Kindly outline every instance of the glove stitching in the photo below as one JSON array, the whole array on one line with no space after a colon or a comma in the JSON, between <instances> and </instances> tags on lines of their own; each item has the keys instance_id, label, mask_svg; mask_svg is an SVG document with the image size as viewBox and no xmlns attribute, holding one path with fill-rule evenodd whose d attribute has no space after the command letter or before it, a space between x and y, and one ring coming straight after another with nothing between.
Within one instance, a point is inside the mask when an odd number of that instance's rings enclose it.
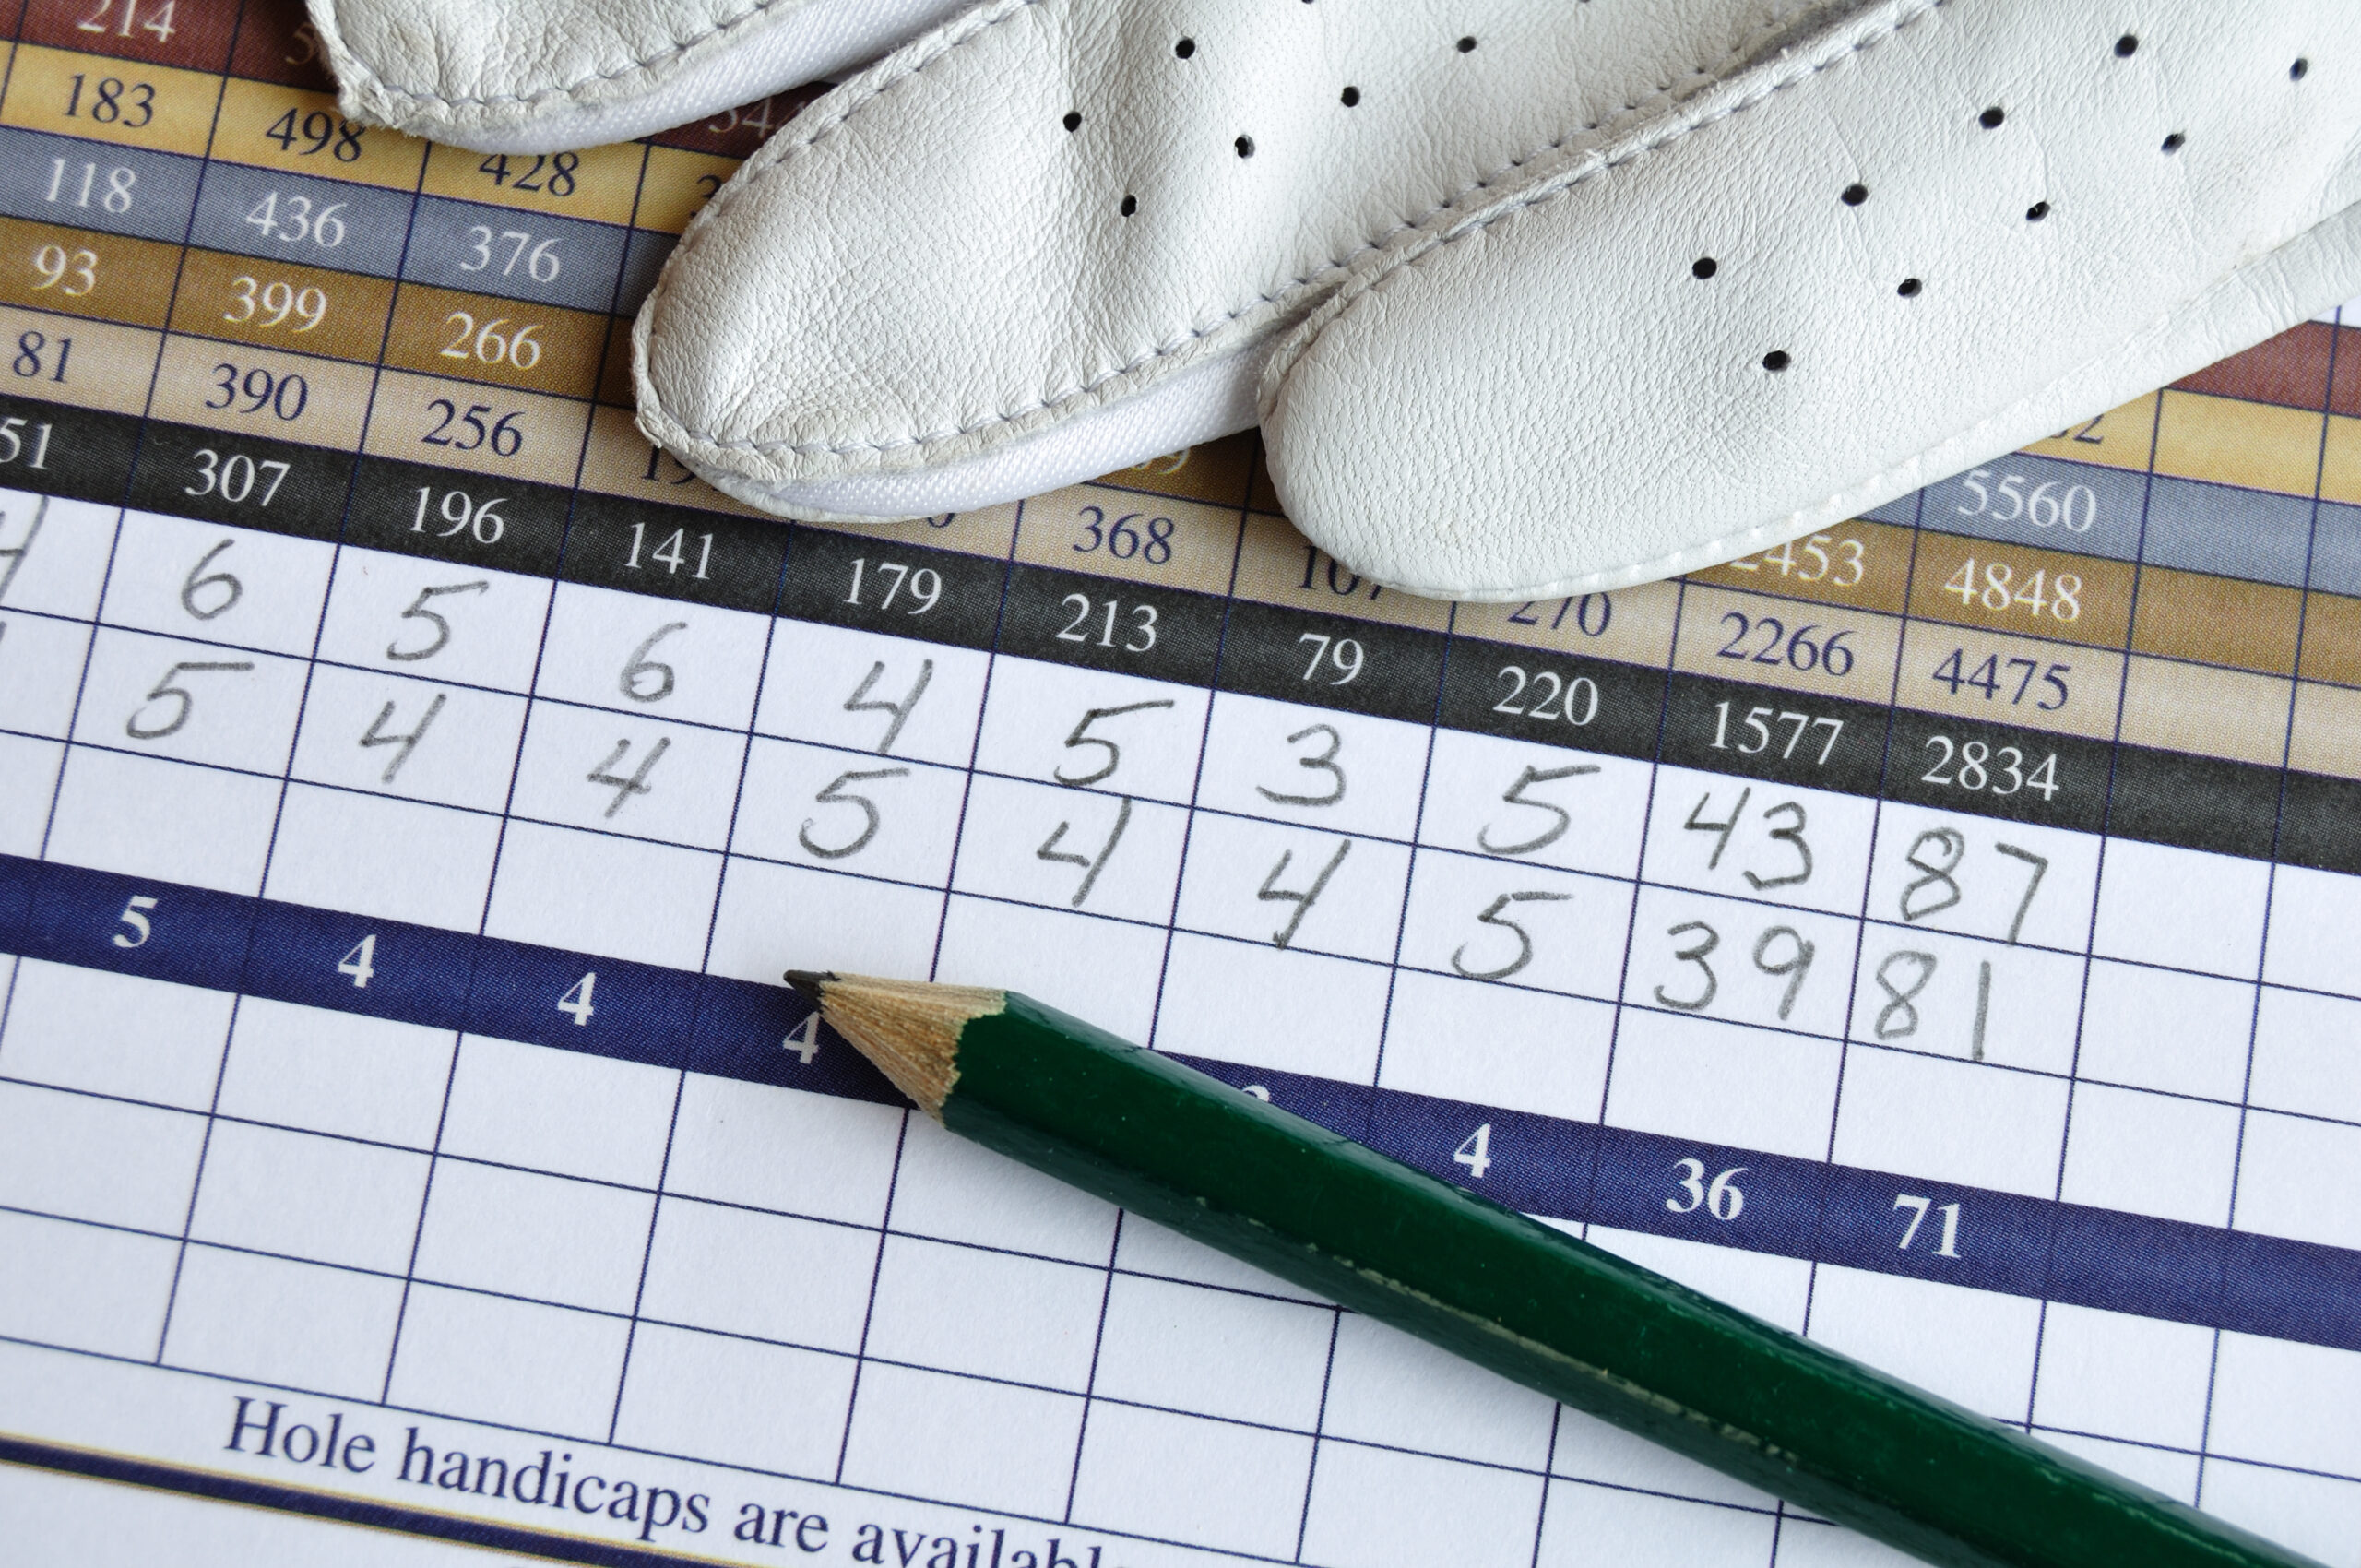
<instances>
[{"instance_id":1,"label":"glove stitching","mask_svg":"<svg viewBox=\"0 0 2361 1568\"><path fill-rule=\"evenodd\" d=\"M451 107L490 107L515 103L536 104L553 98L570 97L591 87L647 70L677 58L702 44L783 6L801 6L807 0L753 0L746 9L646 58L634 58L613 70L593 73L567 85L537 89L532 91L476 96L447 96L428 89L397 85L383 77L347 46L352 65L369 85L386 94L409 101Z\"/></svg>"},{"instance_id":2,"label":"glove stitching","mask_svg":"<svg viewBox=\"0 0 2361 1568\"><path fill-rule=\"evenodd\" d=\"M1733 45L1718 63L1703 63L1648 98L1631 102L1509 160L1413 218L1403 220L1350 250L1234 307L1205 325L1165 339L1114 368L1031 402L964 424L888 440L835 443L719 437L672 420L653 398L642 403L641 414L664 425L675 443L692 443L710 452L742 451L836 456L887 452L936 445L1073 404L1115 381L1221 332L1256 309L1276 303L1383 246L1398 234L1422 227L1531 162L1662 97L1679 83L1704 78L1710 85L1729 64L1806 6L1800 3L1774 8L1762 27ZM1039 0L1015 0L1014 6L895 75L869 84L865 92L790 141L784 131L708 203L683 236L676 254L688 252L706 220L717 220L749 190L796 154L820 142L907 77L915 76ZM652 312L665 290L661 276L645 308Z\"/></svg>"}]
</instances>

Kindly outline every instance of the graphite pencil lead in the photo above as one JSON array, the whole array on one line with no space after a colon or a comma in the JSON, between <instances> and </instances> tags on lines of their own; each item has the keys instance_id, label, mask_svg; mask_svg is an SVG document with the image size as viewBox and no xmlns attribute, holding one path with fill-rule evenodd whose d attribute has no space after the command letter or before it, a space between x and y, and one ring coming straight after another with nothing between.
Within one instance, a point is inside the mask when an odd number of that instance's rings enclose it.
<instances>
[{"instance_id":1,"label":"graphite pencil lead","mask_svg":"<svg viewBox=\"0 0 2361 1568\"><path fill-rule=\"evenodd\" d=\"M830 971L788 970L783 977L790 986L815 1004L823 1003L825 988L840 978Z\"/></svg>"},{"instance_id":2,"label":"graphite pencil lead","mask_svg":"<svg viewBox=\"0 0 2361 1568\"><path fill-rule=\"evenodd\" d=\"M808 971L789 971L789 982L818 1002L824 1020L883 1073L897 1087L938 1121L956 1076L960 1033L972 1019L1003 1011L1007 998L1003 991Z\"/></svg>"}]
</instances>

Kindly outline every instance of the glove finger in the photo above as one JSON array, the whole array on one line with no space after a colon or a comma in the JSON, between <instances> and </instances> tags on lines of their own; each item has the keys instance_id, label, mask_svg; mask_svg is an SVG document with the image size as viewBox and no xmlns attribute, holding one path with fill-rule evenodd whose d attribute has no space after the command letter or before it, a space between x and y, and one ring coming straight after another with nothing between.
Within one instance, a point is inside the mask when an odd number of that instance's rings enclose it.
<instances>
[{"instance_id":1,"label":"glove finger","mask_svg":"<svg viewBox=\"0 0 2361 1568\"><path fill-rule=\"evenodd\" d=\"M1212 7L1192 0L997 0L967 13L810 107L740 172L691 227L642 313L636 369L642 428L719 487L753 504L803 516L902 517L1012 500L1252 424L1252 391L1267 346L1344 277L1346 264L1581 126L1703 75L1796 7L1796 0L1691 0L1643 6L1494 0L1354 0Z\"/></svg>"},{"instance_id":2,"label":"glove finger","mask_svg":"<svg viewBox=\"0 0 2361 1568\"><path fill-rule=\"evenodd\" d=\"M1417 593L1492 600L1589 592L1697 568L1773 546L2044 436L2245 348L2361 291L2361 21L2339 0L2150 4L2135 34L2107 6L2076 0L1884 0L1800 39L1631 131L1576 149L1369 264L1275 353L1262 397L1272 478L1291 517L1308 535L1360 573Z\"/></svg>"},{"instance_id":3,"label":"glove finger","mask_svg":"<svg viewBox=\"0 0 2361 1568\"><path fill-rule=\"evenodd\" d=\"M543 153L629 140L726 110L870 61L959 9L965 0L309 0L313 21L338 84L340 109L352 118L486 152Z\"/></svg>"}]
</instances>

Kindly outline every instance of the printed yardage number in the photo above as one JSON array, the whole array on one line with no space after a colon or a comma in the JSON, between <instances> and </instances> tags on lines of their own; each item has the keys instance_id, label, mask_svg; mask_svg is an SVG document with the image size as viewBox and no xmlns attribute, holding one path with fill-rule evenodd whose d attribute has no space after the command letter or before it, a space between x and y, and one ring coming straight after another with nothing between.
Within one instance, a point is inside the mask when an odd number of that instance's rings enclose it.
<instances>
[{"instance_id":1,"label":"printed yardage number","mask_svg":"<svg viewBox=\"0 0 2361 1568\"><path fill-rule=\"evenodd\" d=\"M557 236L540 237L528 231L506 230L495 231L485 225L471 225L467 232L468 239L464 248L467 258L458 264L462 272L486 272L497 266L498 275L504 278L517 276L521 265L524 277L543 284L556 280L563 273Z\"/></svg>"},{"instance_id":2,"label":"printed yardage number","mask_svg":"<svg viewBox=\"0 0 2361 1568\"><path fill-rule=\"evenodd\" d=\"M534 194L543 194L561 198L572 196L577 188L578 153L563 150L554 154L531 154L529 165L524 162L525 155L517 155L514 162L509 153L490 154L479 163L478 172L489 177L496 187Z\"/></svg>"},{"instance_id":3,"label":"printed yardage number","mask_svg":"<svg viewBox=\"0 0 2361 1568\"><path fill-rule=\"evenodd\" d=\"M291 372L278 374L260 366L242 370L234 363L224 362L211 367L216 379L203 404L208 409L231 410L247 414L267 412L282 422L298 419L308 406L310 387L305 377Z\"/></svg>"},{"instance_id":4,"label":"printed yardage number","mask_svg":"<svg viewBox=\"0 0 2361 1568\"><path fill-rule=\"evenodd\" d=\"M276 244L292 246L307 244L319 250L339 250L348 236L348 228L341 212L348 204L342 201L320 204L303 194L287 194L270 188L249 209L242 220Z\"/></svg>"},{"instance_id":5,"label":"printed yardage number","mask_svg":"<svg viewBox=\"0 0 2361 1568\"><path fill-rule=\"evenodd\" d=\"M1960 516L1987 517L2002 524L2022 520L2037 529L2062 528L2066 532L2087 533L2097 521L2098 503L2094 491L2088 485L2060 481L2036 481L2012 472L1996 476L1993 469L1976 468L1959 481L1975 504L1956 503L1952 510ZM2098 422L2094 420L2077 439L2082 439Z\"/></svg>"},{"instance_id":6,"label":"printed yardage number","mask_svg":"<svg viewBox=\"0 0 2361 1568\"><path fill-rule=\"evenodd\" d=\"M454 311L446 316L445 326L457 328L450 341L440 350L438 357L494 366L505 364L528 372L539 364L542 354L538 323L524 323L504 332L508 316L491 317L479 324L475 315L464 311Z\"/></svg>"},{"instance_id":7,"label":"printed yardage number","mask_svg":"<svg viewBox=\"0 0 2361 1568\"><path fill-rule=\"evenodd\" d=\"M147 127L155 118L157 90L152 84L142 81L127 82L119 77L104 76L93 79L84 73L73 74L64 114L68 118L87 118L98 124L135 129Z\"/></svg>"},{"instance_id":8,"label":"printed yardage number","mask_svg":"<svg viewBox=\"0 0 2361 1568\"><path fill-rule=\"evenodd\" d=\"M1071 545L1074 552L1089 554L1102 552L1118 560L1140 559L1150 564L1162 565L1171 562L1176 525L1171 518L1137 512L1123 514L1110 520L1103 507L1093 505L1081 508L1080 538Z\"/></svg>"},{"instance_id":9,"label":"printed yardage number","mask_svg":"<svg viewBox=\"0 0 2361 1568\"><path fill-rule=\"evenodd\" d=\"M676 576L689 564L688 546L692 536L686 527L678 527L647 549L647 525L637 520L632 524L632 543L624 565L627 570L641 571L657 564L662 566L668 576ZM709 531L696 534L695 562L688 575L691 580L707 580L715 535ZM647 565L642 564L645 548Z\"/></svg>"},{"instance_id":10,"label":"printed yardage number","mask_svg":"<svg viewBox=\"0 0 2361 1568\"><path fill-rule=\"evenodd\" d=\"M40 280L32 285L33 292L54 289L63 297L77 298L92 292L99 285L100 255L89 248L69 249L57 244L45 244L34 249L30 261Z\"/></svg>"},{"instance_id":11,"label":"printed yardage number","mask_svg":"<svg viewBox=\"0 0 2361 1568\"><path fill-rule=\"evenodd\" d=\"M1839 540L1830 533L1817 533L1800 540L1790 540L1773 551L1726 563L1727 570L1756 574L1775 568L1780 578L1808 584L1825 582L1837 589L1857 587L1866 577L1867 551L1864 540L1853 535Z\"/></svg>"},{"instance_id":12,"label":"printed yardage number","mask_svg":"<svg viewBox=\"0 0 2361 1568\"><path fill-rule=\"evenodd\" d=\"M70 335L52 340L42 332L28 329L20 334L9 363L12 373L20 377L37 379L44 377L54 383L65 383L74 343Z\"/></svg>"},{"instance_id":13,"label":"printed yardage number","mask_svg":"<svg viewBox=\"0 0 2361 1568\"><path fill-rule=\"evenodd\" d=\"M263 328L278 328L292 320L295 324L287 329L295 334L306 333L321 326L329 308L325 291L314 285L298 286L277 279L264 284L252 275L241 275L232 279L231 307L223 312L220 319L231 324L251 324Z\"/></svg>"},{"instance_id":14,"label":"printed yardage number","mask_svg":"<svg viewBox=\"0 0 2361 1568\"><path fill-rule=\"evenodd\" d=\"M116 0L96 0L92 9L76 24L78 31L104 36L108 34L128 40L142 31L151 34L160 43L168 43L174 33L175 0L122 0L119 16L115 11Z\"/></svg>"},{"instance_id":15,"label":"printed yardage number","mask_svg":"<svg viewBox=\"0 0 2361 1568\"><path fill-rule=\"evenodd\" d=\"M1311 592L1323 586L1328 594L1340 598L1350 598L1359 593L1363 585L1362 576L1345 568L1315 546L1307 543L1305 547L1305 568L1299 587L1303 591ZM1381 598L1383 591L1382 585L1370 584L1367 596L1372 602Z\"/></svg>"},{"instance_id":16,"label":"printed yardage number","mask_svg":"<svg viewBox=\"0 0 2361 1568\"><path fill-rule=\"evenodd\" d=\"M488 546L498 543L504 532L505 520L501 512L508 498L497 495L479 500L469 492L449 488L439 493L432 486L416 487L417 499L409 531L449 540L464 533L476 543ZM434 529L429 525L438 520L446 526Z\"/></svg>"},{"instance_id":17,"label":"printed yardage number","mask_svg":"<svg viewBox=\"0 0 2361 1568\"><path fill-rule=\"evenodd\" d=\"M43 198L46 203L69 206L88 210L95 205L100 209L119 216L134 207L136 172L125 166L105 166L102 179L100 164L92 160L73 161L62 157L53 157L50 181Z\"/></svg>"},{"instance_id":18,"label":"printed yardage number","mask_svg":"<svg viewBox=\"0 0 2361 1568\"><path fill-rule=\"evenodd\" d=\"M462 453L488 448L495 457L509 457L519 455L525 444L525 432L518 423L524 417L524 410L497 412L491 405L470 404L463 409L449 398L434 398L427 403L428 411L440 415L433 428L420 436L421 443Z\"/></svg>"},{"instance_id":19,"label":"printed yardage number","mask_svg":"<svg viewBox=\"0 0 2361 1568\"><path fill-rule=\"evenodd\" d=\"M2072 672L2070 664L2021 657L2003 659L1995 652L1970 670L1965 649L1954 647L1928 676L1932 682L1944 685L1954 698L1964 688L1979 691L1987 702L1998 701L2002 691L2009 691L2009 706L2023 706L2028 694L2035 694L2034 708L2046 712L2059 711L2071 696L2065 677Z\"/></svg>"},{"instance_id":20,"label":"printed yardage number","mask_svg":"<svg viewBox=\"0 0 2361 1568\"><path fill-rule=\"evenodd\" d=\"M853 562L849 589L843 602L860 608L874 608L882 612L896 611L910 616L923 615L935 609L943 594L942 577L934 568L922 566L914 570L906 564L880 560L873 567L874 582L868 581L873 570L867 557L857 557ZM873 605L864 598L864 587L878 594Z\"/></svg>"},{"instance_id":21,"label":"printed yardage number","mask_svg":"<svg viewBox=\"0 0 2361 1568\"><path fill-rule=\"evenodd\" d=\"M320 109L305 113L291 106L261 135L278 145L282 152L300 157L314 157L325 151L337 162L357 162L362 152L363 127Z\"/></svg>"},{"instance_id":22,"label":"printed yardage number","mask_svg":"<svg viewBox=\"0 0 2361 1568\"><path fill-rule=\"evenodd\" d=\"M2021 577L2016 565L2005 561L1979 559L1972 555L1965 558L1939 591L1958 600L1964 611L1981 610L1995 614L2021 612L2036 622L2045 618L2069 625L2081 620L2083 582L2079 574L2038 568Z\"/></svg>"},{"instance_id":23,"label":"printed yardage number","mask_svg":"<svg viewBox=\"0 0 2361 1568\"><path fill-rule=\"evenodd\" d=\"M1589 676L1568 677L1544 668L1529 671L1521 665L1511 664L1501 667L1493 679L1507 688L1490 710L1507 717L1548 722L1560 721L1576 728L1587 727L1597 716L1601 698L1596 682Z\"/></svg>"},{"instance_id":24,"label":"printed yardage number","mask_svg":"<svg viewBox=\"0 0 2361 1568\"><path fill-rule=\"evenodd\" d=\"M1844 731L1844 719L1755 705L1733 719L1734 703L1725 700L1715 705L1716 722L1712 749L1735 752L1748 756L1770 753L1775 745L1781 760L1794 760L1799 750L1817 766L1825 766ZM1817 749L1804 742L1808 734L1817 741ZM1777 731L1784 728L1786 732L1782 743Z\"/></svg>"},{"instance_id":25,"label":"printed yardage number","mask_svg":"<svg viewBox=\"0 0 2361 1568\"><path fill-rule=\"evenodd\" d=\"M1561 629L1571 616L1578 632L1593 638L1604 636L1612 624L1613 602L1610 594L1598 593L1560 600L1552 610L1546 601L1526 601L1506 618L1511 624L1536 627L1545 625L1553 632Z\"/></svg>"},{"instance_id":26,"label":"printed yardage number","mask_svg":"<svg viewBox=\"0 0 2361 1568\"><path fill-rule=\"evenodd\" d=\"M1159 615L1157 606L1147 603L1125 604L1120 598L1098 600L1080 592L1064 595L1061 609L1072 612L1068 621L1054 635L1058 641L1089 645L1135 654L1146 653L1156 646Z\"/></svg>"},{"instance_id":27,"label":"printed yardage number","mask_svg":"<svg viewBox=\"0 0 2361 1568\"><path fill-rule=\"evenodd\" d=\"M274 459L256 460L243 453L203 447L191 454L196 470L183 488L183 493L195 498L216 497L233 505L242 505L252 499L258 507L268 507L291 468L288 461Z\"/></svg>"},{"instance_id":28,"label":"printed yardage number","mask_svg":"<svg viewBox=\"0 0 2361 1568\"><path fill-rule=\"evenodd\" d=\"M1920 782L2005 798L2023 792L2038 793L2046 802L2054 800L2059 789L2057 754L2050 751L2035 762L2021 746L2005 743L1997 746L1983 741L1956 742L1949 736L1938 734L1927 737L1922 749L1932 755Z\"/></svg>"},{"instance_id":29,"label":"printed yardage number","mask_svg":"<svg viewBox=\"0 0 2361 1568\"><path fill-rule=\"evenodd\" d=\"M1848 644L1852 629L1836 629L1816 638L1819 623L1809 623L1790 630L1778 617L1752 616L1732 610L1720 616L1723 626L1735 626L1727 641L1717 650L1717 658L1773 667L1785 666L1802 672L1821 671L1839 680L1848 676L1857 665L1855 653Z\"/></svg>"}]
</instances>

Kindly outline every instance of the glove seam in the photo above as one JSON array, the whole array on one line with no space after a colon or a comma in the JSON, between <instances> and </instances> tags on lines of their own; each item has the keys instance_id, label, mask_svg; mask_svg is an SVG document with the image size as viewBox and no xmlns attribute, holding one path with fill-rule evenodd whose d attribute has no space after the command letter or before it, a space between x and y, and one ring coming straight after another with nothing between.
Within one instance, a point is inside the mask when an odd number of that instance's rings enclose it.
<instances>
[{"instance_id":1,"label":"glove seam","mask_svg":"<svg viewBox=\"0 0 2361 1568\"><path fill-rule=\"evenodd\" d=\"M747 452L837 456L883 453L935 445L1065 407L1120 379L1223 331L1257 309L1281 303L1311 284L1341 270L1405 232L1419 229L1517 170L1702 77L1707 87L1723 78L1731 60L1744 55L1799 12L1809 0L1797 0L1797 4L1775 8L1764 24L1732 46L1718 62L1703 63L1644 97L1527 150L1444 197L1414 219L1405 220L1272 290L1263 291L1204 326L1163 340L1112 369L1020 407L955 427L889 439L842 443L724 438L689 427L666 413L651 385L642 386L639 415L660 425L674 444L692 444L710 453ZM985 20L933 54L867 86L862 95L789 144L786 130L754 155L758 166L745 168L699 213L682 241L675 256L689 251L707 220L717 220L753 185L852 118L896 83L919 72L1040 0L1015 0L1009 11ZM643 311L651 318L665 288L661 275Z\"/></svg>"},{"instance_id":2,"label":"glove seam","mask_svg":"<svg viewBox=\"0 0 2361 1568\"><path fill-rule=\"evenodd\" d=\"M592 73L566 85L540 88L526 92L453 96L390 82L360 56L348 42L339 38L340 53L368 86L380 92L415 103L433 104L449 108L494 107L515 104L536 105L556 98L572 98L588 89L671 62L708 41L764 17L780 7L803 6L809 0L753 0L746 9L689 38L643 58L635 57L611 70Z\"/></svg>"}]
</instances>

